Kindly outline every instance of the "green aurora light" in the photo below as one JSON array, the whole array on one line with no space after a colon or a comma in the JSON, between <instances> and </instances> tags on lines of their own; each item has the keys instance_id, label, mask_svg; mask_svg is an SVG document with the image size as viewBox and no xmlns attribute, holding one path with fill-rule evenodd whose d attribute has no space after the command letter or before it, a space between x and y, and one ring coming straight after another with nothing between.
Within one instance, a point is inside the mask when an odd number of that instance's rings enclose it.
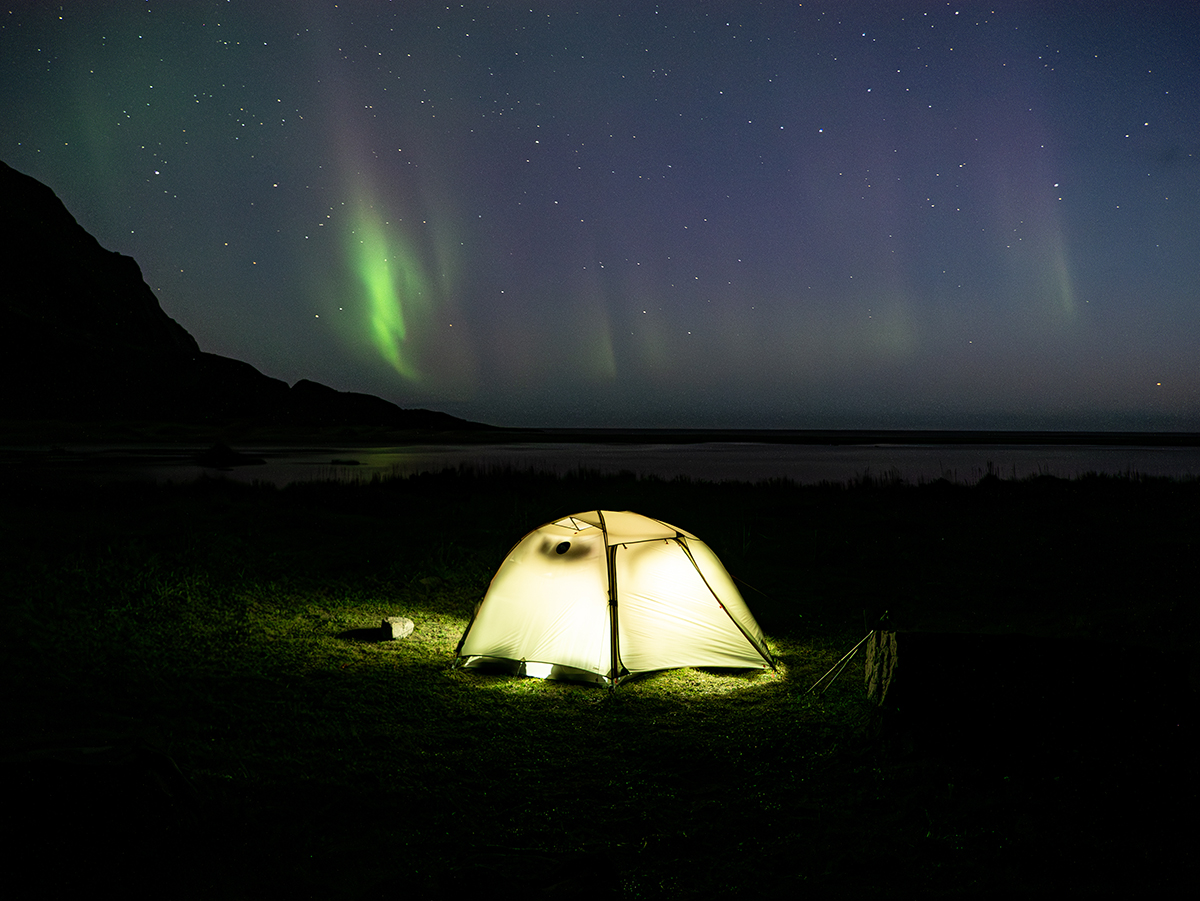
<instances>
[{"instance_id":1,"label":"green aurora light","mask_svg":"<svg viewBox=\"0 0 1200 901\"><path fill-rule=\"evenodd\" d=\"M350 262L365 291L369 336L384 360L404 379L420 382L421 374L415 362L406 317L426 303L428 287L422 265L408 244L391 236L387 225L370 204L358 202L348 241Z\"/></svg>"}]
</instances>

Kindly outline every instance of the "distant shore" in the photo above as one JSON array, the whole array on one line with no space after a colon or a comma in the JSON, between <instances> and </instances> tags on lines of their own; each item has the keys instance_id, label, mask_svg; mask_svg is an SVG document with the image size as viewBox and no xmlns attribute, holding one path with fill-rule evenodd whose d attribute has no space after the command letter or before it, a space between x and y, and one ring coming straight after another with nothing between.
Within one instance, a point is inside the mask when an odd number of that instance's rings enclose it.
<instances>
[{"instance_id":1,"label":"distant shore","mask_svg":"<svg viewBox=\"0 0 1200 901\"><path fill-rule=\"evenodd\" d=\"M671 429L627 428L516 428L489 426L459 430L401 430L360 426L335 426L327 428L283 427L242 422L211 424L156 422L83 422L54 420L0 421L0 447L127 445L207 445L218 442L232 446L369 446L586 443L593 444L666 444L745 443L839 446L866 445L967 445L1200 447L1200 432L1136 431L920 430L725 429L719 428Z\"/></svg>"},{"instance_id":2,"label":"distant shore","mask_svg":"<svg viewBox=\"0 0 1200 901\"><path fill-rule=\"evenodd\" d=\"M698 443L731 442L821 445L1023 445L1146 446L1183 447L1200 446L1200 432L1129 432L946 430L770 430L736 429L542 429L522 431L522 435L533 435L523 440L560 442L575 441L594 443ZM496 433L487 433L493 440Z\"/></svg>"}]
</instances>

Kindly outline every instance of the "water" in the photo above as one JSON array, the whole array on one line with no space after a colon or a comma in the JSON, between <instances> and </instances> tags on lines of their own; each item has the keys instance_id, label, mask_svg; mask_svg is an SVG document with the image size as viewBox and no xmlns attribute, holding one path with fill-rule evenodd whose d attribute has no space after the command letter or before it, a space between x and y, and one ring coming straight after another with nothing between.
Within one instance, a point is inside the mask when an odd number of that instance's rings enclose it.
<instances>
[{"instance_id":1,"label":"water","mask_svg":"<svg viewBox=\"0 0 1200 901\"><path fill-rule=\"evenodd\" d=\"M756 482L784 478L800 483L848 482L867 477L897 479L915 484L943 478L971 485L990 471L1005 479L1044 475L1070 478L1089 473L1187 478L1200 476L1200 448L1033 445L818 445L717 442L695 444L614 444L574 443L412 446L379 448L292 449L238 447L242 453L262 458L265 463L219 470L197 466L192 458L203 449L86 448L26 462L23 478L47 470L65 476L72 474L94 481L143 480L186 482L204 476L279 485L307 481L365 481L468 466L487 472L509 468L566 474L582 469L607 473L626 472L669 479L682 476L696 480Z\"/></svg>"}]
</instances>

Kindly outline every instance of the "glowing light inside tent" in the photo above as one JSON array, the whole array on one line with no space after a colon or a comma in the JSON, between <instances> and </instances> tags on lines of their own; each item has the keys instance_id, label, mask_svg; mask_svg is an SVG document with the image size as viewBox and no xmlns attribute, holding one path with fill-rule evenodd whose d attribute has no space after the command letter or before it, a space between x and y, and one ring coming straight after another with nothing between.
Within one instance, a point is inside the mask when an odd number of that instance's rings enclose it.
<instances>
[{"instance_id":1,"label":"glowing light inside tent","mask_svg":"<svg viewBox=\"0 0 1200 901\"><path fill-rule=\"evenodd\" d=\"M503 561L457 650L460 665L471 668L477 661L508 660L527 675L542 678L581 678L614 684L630 675L693 666L746 670L771 668L772 662L761 631L728 573L705 542L668 524L627 511L589 511L545 525L525 536Z\"/></svg>"}]
</instances>

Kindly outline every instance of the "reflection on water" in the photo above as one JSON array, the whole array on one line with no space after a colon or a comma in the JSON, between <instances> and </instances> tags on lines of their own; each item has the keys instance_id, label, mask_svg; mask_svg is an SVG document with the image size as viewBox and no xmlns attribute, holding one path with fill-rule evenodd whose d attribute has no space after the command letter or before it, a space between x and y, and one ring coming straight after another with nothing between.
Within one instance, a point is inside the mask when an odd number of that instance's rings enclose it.
<instances>
[{"instance_id":1,"label":"reflection on water","mask_svg":"<svg viewBox=\"0 0 1200 901\"><path fill-rule=\"evenodd\" d=\"M955 482L974 483L990 471L1005 479L1044 475L1075 477L1091 472L1118 475L1132 474L1181 478L1200 476L1200 448L1007 445L849 445L835 446L722 442L694 444L505 444L474 446L426 446L322 449L238 448L242 453L264 459L262 464L219 470L203 467L193 461L202 448L159 450L120 448L77 449L31 459L24 477L82 476L90 481L145 480L187 482L205 476L278 485L306 481L368 481L467 466L486 472L530 469L561 474L582 470L711 481L761 481L786 478L798 483L849 482L867 477L897 479L912 483L930 482L943 477ZM9 465L9 477L18 477Z\"/></svg>"}]
</instances>

